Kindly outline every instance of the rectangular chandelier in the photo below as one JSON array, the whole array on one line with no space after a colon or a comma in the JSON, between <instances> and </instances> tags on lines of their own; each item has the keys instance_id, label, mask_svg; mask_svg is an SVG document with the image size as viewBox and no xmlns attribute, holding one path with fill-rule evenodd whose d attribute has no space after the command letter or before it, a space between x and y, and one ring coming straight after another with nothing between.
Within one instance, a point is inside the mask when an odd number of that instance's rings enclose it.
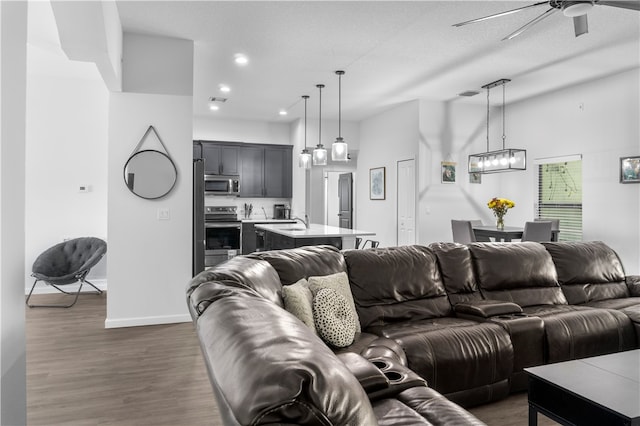
<instances>
[{"instance_id":1,"label":"rectangular chandelier","mask_svg":"<svg viewBox=\"0 0 640 426\"><path fill-rule=\"evenodd\" d=\"M486 174L510 171L519 171L526 170L526 150L522 149L504 149L500 150L469 155L468 162L468 173L479 173Z\"/></svg>"}]
</instances>

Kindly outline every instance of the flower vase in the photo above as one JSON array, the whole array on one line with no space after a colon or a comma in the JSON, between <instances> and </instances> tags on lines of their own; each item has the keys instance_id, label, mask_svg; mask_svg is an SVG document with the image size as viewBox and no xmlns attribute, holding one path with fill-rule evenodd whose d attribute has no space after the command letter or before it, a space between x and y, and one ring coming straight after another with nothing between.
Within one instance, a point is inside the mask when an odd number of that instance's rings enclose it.
<instances>
[{"instance_id":1,"label":"flower vase","mask_svg":"<svg viewBox=\"0 0 640 426\"><path fill-rule=\"evenodd\" d=\"M504 230L504 220L502 216L498 216L497 219L496 226L498 230Z\"/></svg>"}]
</instances>

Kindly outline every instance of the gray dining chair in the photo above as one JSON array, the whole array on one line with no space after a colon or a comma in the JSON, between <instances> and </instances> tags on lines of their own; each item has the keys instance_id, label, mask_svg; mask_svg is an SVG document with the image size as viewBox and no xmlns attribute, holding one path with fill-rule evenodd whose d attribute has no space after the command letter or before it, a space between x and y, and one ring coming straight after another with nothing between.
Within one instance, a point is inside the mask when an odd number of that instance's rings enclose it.
<instances>
[{"instance_id":1,"label":"gray dining chair","mask_svg":"<svg viewBox=\"0 0 640 426\"><path fill-rule=\"evenodd\" d=\"M529 222L529 221L525 223L523 234L521 241L532 241L536 242L551 241L552 233L552 221L535 221Z\"/></svg>"},{"instance_id":2,"label":"gray dining chair","mask_svg":"<svg viewBox=\"0 0 640 426\"><path fill-rule=\"evenodd\" d=\"M468 220L451 220L452 232L454 242L462 244L466 244L476 242L476 239L472 227L472 222Z\"/></svg>"},{"instance_id":3,"label":"gray dining chair","mask_svg":"<svg viewBox=\"0 0 640 426\"><path fill-rule=\"evenodd\" d=\"M552 224L552 237L551 241L557 241L558 233L560 229L559 227L560 219L544 218L535 218L534 221L550 221Z\"/></svg>"},{"instance_id":4,"label":"gray dining chair","mask_svg":"<svg viewBox=\"0 0 640 426\"><path fill-rule=\"evenodd\" d=\"M482 226L483 222L480 220L471 220L472 228L472 232L474 235L475 241L480 242L491 242L490 238L486 236L475 236L475 233L473 233L473 227L476 226Z\"/></svg>"}]
</instances>

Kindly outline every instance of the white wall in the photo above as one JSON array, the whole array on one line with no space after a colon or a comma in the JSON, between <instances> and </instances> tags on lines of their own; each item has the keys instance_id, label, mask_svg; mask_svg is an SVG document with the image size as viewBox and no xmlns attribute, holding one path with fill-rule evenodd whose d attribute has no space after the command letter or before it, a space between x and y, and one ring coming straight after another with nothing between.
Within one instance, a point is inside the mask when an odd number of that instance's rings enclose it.
<instances>
[{"instance_id":1,"label":"white wall","mask_svg":"<svg viewBox=\"0 0 640 426\"><path fill-rule=\"evenodd\" d=\"M493 221L490 210L486 206L486 201L493 196L508 196L500 193L497 175L487 175L482 177L483 181L481 185L469 183L467 168L467 154L486 151L486 114L484 107L465 103L460 100L448 102L422 101L420 103L420 125L418 173L418 211L417 215L418 243L425 244L437 241L452 241L451 226L451 219L480 219L487 223ZM441 182L441 165L443 161L456 163L456 184Z\"/></svg>"},{"instance_id":2,"label":"white wall","mask_svg":"<svg viewBox=\"0 0 640 426\"><path fill-rule=\"evenodd\" d=\"M107 239L107 124L109 94L100 78L92 79L69 78L28 73L27 88L26 214L26 238L24 279L26 288L30 289L33 281L30 277L31 267L36 257L46 249L68 238L91 236ZM89 280L104 289L106 285L106 262L108 255L92 269ZM84 193L79 192L79 185L88 185L91 191ZM51 289L41 286L37 289Z\"/></svg>"},{"instance_id":3,"label":"white wall","mask_svg":"<svg viewBox=\"0 0 640 426\"><path fill-rule=\"evenodd\" d=\"M27 20L27 2L0 2L0 211L0 418L0 425L26 425L26 353L25 330L25 308L23 287L25 222L24 217L25 167L26 63Z\"/></svg>"},{"instance_id":4,"label":"white wall","mask_svg":"<svg viewBox=\"0 0 640 426\"><path fill-rule=\"evenodd\" d=\"M360 146L357 163L356 198L357 208L356 212L357 228L363 230L375 232L377 236L370 238L380 241L380 246L395 246L397 242L396 228L397 202L396 186L397 166L397 161L416 158L418 153L419 133L418 135L419 104L416 100L399 105L362 121L360 127ZM385 200L369 200L369 174L370 168L385 167L386 181L386 195ZM418 160L417 167L422 167Z\"/></svg>"},{"instance_id":5,"label":"white wall","mask_svg":"<svg viewBox=\"0 0 640 426\"><path fill-rule=\"evenodd\" d=\"M210 140L240 142L290 145L289 123L278 123L249 120L225 119L197 116L193 118L193 140Z\"/></svg>"},{"instance_id":6,"label":"white wall","mask_svg":"<svg viewBox=\"0 0 640 426\"><path fill-rule=\"evenodd\" d=\"M192 143L192 96L153 95L126 93L112 93L109 107L109 148L108 153L109 171L108 216L109 259L108 268L109 284L106 327L116 327L190 321L184 295L184 289L191 277ZM123 181L123 166L150 124L155 126L178 170L178 180L173 190L166 197L156 200L141 199L130 192ZM157 220L157 213L160 208L170 210L170 220Z\"/></svg>"},{"instance_id":7,"label":"white wall","mask_svg":"<svg viewBox=\"0 0 640 426\"><path fill-rule=\"evenodd\" d=\"M578 85L522 102L507 107L507 134L509 146L526 148L530 159L571 154L583 154L583 240L601 240L614 248L621 258L627 273L640 273L640 184L619 184L619 157L640 154L640 71L636 69L585 84ZM524 221L533 217L535 197L535 168L529 160L528 171L505 176L501 182L505 194L514 197L519 206L507 215L513 215L513 220Z\"/></svg>"}]
</instances>

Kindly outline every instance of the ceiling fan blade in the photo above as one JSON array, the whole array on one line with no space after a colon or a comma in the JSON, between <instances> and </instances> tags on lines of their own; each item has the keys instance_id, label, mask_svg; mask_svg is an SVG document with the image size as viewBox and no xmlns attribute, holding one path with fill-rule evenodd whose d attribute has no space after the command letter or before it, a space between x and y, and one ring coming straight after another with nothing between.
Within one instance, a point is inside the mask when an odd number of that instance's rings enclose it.
<instances>
[{"instance_id":1,"label":"ceiling fan blade","mask_svg":"<svg viewBox=\"0 0 640 426\"><path fill-rule=\"evenodd\" d=\"M502 39L502 41L509 40L514 38L549 16L559 10L552 7L542 14L535 18L506 37Z\"/></svg>"},{"instance_id":2,"label":"ceiling fan blade","mask_svg":"<svg viewBox=\"0 0 640 426\"><path fill-rule=\"evenodd\" d=\"M629 0L625 1L621 0L617 1L613 0L609 1L610 0L601 0L596 2L597 5L609 6L613 7L622 8L640 11L640 1L633 0Z\"/></svg>"},{"instance_id":3,"label":"ceiling fan blade","mask_svg":"<svg viewBox=\"0 0 640 426\"><path fill-rule=\"evenodd\" d=\"M502 12L471 20L451 25L456 27L463 26L469 24L504 16L521 11L522 10L541 5L548 4L548 1L544 1L522 7Z\"/></svg>"},{"instance_id":4,"label":"ceiling fan blade","mask_svg":"<svg viewBox=\"0 0 640 426\"><path fill-rule=\"evenodd\" d=\"M576 37L588 33L588 25L587 14L582 15L573 17L574 28Z\"/></svg>"}]
</instances>

